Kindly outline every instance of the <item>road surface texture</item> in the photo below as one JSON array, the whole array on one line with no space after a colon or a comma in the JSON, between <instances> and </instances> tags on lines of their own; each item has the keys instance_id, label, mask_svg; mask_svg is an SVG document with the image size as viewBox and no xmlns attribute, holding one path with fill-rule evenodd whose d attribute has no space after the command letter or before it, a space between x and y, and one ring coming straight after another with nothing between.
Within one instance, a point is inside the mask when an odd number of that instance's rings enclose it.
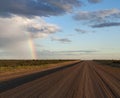
<instances>
[{"instance_id":1,"label":"road surface texture","mask_svg":"<svg viewBox=\"0 0 120 98\"><path fill-rule=\"evenodd\" d=\"M17 86L17 87L10 89L4 90L4 91L0 93L0 98L120 98L120 72L119 68L114 68L107 66L101 65L95 62L91 61L84 61L82 62L81 62L72 66L59 70L44 76L28 82Z\"/></svg>"}]
</instances>

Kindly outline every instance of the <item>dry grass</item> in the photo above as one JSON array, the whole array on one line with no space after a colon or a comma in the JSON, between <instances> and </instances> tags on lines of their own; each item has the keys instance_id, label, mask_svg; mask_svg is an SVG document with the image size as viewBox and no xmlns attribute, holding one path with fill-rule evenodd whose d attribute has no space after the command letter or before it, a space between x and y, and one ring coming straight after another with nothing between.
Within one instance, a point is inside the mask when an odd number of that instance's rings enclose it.
<instances>
[{"instance_id":1,"label":"dry grass","mask_svg":"<svg viewBox=\"0 0 120 98\"><path fill-rule=\"evenodd\" d=\"M29 74L39 72L40 71L49 69L57 67L63 66L77 62L79 61L77 61L63 60L61 61L57 61L53 63L51 62L53 61L49 61L50 63L51 64L46 63L48 64L43 63L45 64L35 65L21 65L23 66L14 64L14 67L13 65L7 66L2 66L4 65L0 66L0 81L8 80L12 78L19 77L20 76ZM26 63L28 63L32 62L30 61L28 62Z\"/></svg>"},{"instance_id":2,"label":"dry grass","mask_svg":"<svg viewBox=\"0 0 120 98\"><path fill-rule=\"evenodd\" d=\"M53 64L65 62L70 60L0 60L0 73L8 71L15 71L19 69L20 70L29 70L41 68L45 68L48 67L49 64Z\"/></svg>"}]
</instances>

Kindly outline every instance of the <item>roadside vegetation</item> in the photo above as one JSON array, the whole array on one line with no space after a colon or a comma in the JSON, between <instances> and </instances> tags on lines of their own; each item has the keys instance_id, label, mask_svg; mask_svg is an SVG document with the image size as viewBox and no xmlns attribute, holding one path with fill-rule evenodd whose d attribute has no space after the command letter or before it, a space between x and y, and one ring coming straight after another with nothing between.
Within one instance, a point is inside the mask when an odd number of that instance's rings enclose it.
<instances>
[{"instance_id":1,"label":"roadside vegetation","mask_svg":"<svg viewBox=\"0 0 120 98\"><path fill-rule=\"evenodd\" d=\"M96 61L105 65L108 65L112 67L119 67L120 69L120 60L93 60Z\"/></svg>"},{"instance_id":2,"label":"roadside vegetation","mask_svg":"<svg viewBox=\"0 0 120 98\"><path fill-rule=\"evenodd\" d=\"M50 66L48 65L53 64L60 63L70 61L72 60L0 60L0 72L9 71L14 71L20 69L29 69L27 70L35 68L33 69L42 68L45 67L43 68Z\"/></svg>"}]
</instances>

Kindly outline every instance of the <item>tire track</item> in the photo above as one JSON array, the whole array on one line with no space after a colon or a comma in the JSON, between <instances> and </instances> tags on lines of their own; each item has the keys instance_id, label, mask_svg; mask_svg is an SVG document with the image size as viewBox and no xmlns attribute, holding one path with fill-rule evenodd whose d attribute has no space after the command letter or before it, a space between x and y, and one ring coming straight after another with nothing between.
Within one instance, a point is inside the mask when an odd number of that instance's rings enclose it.
<instances>
[{"instance_id":1,"label":"tire track","mask_svg":"<svg viewBox=\"0 0 120 98\"><path fill-rule=\"evenodd\" d=\"M98 71L98 68L96 68L97 67L99 66L95 66L95 68L96 74L99 76L107 87L108 89L106 90L111 90L109 91L113 94L111 95L112 97L109 98L120 98L120 81L116 81L115 77L113 77L113 76L106 73L102 70L100 68ZM101 75L101 73L102 73L102 74ZM114 96L112 96L112 95L113 95Z\"/></svg>"},{"instance_id":2,"label":"tire track","mask_svg":"<svg viewBox=\"0 0 120 98\"><path fill-rule=\"evenodd\" d=\"M108 71L107 67L102 66L95 62L91 61L85 61L78 64L72 66L55 72L39 78L35 80L29 82L22 85L17 86L17 87L4 92L0 93L0 98L120 98L120 77L118 76L120 73L120 72L115 73L114 69L111 66Z\"/></svg>"}]
</instances>

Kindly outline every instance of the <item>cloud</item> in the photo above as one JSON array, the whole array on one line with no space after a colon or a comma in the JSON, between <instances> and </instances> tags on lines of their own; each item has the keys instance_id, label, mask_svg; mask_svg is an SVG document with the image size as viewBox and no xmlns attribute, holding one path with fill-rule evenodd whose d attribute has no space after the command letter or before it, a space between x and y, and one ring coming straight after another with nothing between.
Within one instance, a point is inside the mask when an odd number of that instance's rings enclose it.
<instances>
[{"instance_id":1,"label":"cloud","mask_svg":"<svg viewBox=\"0 0 120 98\"><path fill-rule=\"evenodd\" d=\"M57 51L45 50L39 50L41 51L37 51L38 55L41 59L70 59L75 58L73 59L78 58L76 59L81 58L79 56L83 55L87 55L90 54L88 55L92 54L92 55L96 53L96 52L100 52L99 51L93 50L74 50L70 51L72 50L61 51Z\"/></svg>"},{"instance_id":2,"label":"cloud","mask_svg":"<svg viewBox=\"0 0 120 98\"><path fill-rule=\"evenodd\" d=\"M30 17L38 16L42 17L41 16L49 17L50 16L54 16L63 15L63 14L72 12L76 7L81 7L83 4L82 0L1 0L0 3L0 16L3 17L12 17L14 15L22 16L31 18ZM87 0L91 3L97 3L101 1L102 0Z\"/></svg>"},{"instance_id":3,"label":"cloud","mask_svg":"<svg viewBox=\"0 0 120 98\"><path fill-rule=\"evenodd\" d=\"M98 28L107 27L116 26L120 26L120 22L107 22L109 23L104 23L92 25L93 28Z\"/></svg>"},{"instance_id":4,"label":"cloud","mask_svg":"<svg viewBox=\"0 0 120 98\"><path fill-rule=\"evenodd\" d=\"M98 3L102 1L103 0L88 0L88 2L93 3Z\"/></svg>"},{"instance_id":5,"label":"cloud","mask_svg":"<svg viewBox=\"0 0 120 98\"><path fill-rule=\"evenodd\" d=\"M90 12L86 11L80 11L73 16L74 19L78 21L88 22L88 24L92 24L90 26L92 25L92 27L104 27L103 25L107 26L105 27L109 26L118 26L119 24L115 22L118 21L120 18L120 10L118 9L110 9L108 10L102 10Z\"/></svg>"},{"instance_id":6,"label":"cloud","mask_svg":"<svg viewBox=\"0 0 120 98\"><path fill-rule=\"evenodd\" d=\"M7 18L0 18L0 50L3 52L0 52L2 58L6 57L11 58L18 59L16 58L22 59L26 58L24 59L32 58L31 55L30 47L31 48L33 48L29 46L29 41L35 38L43 38L48 36L48 35L56 33L58 30L59 32L59 28L58 26L53 24L47 23L39 17L38 17L31 19L23 17L17 16L13 16L15 17ZM32 31L32 28L36 29ZM38 30L38 31L36 30L37 28Z\"/></svg>"},{"instance_id":7,"label":"cloud","mask_svg":"<svg viewBox=\"0 0 120 98\"><path fill-rule=\"evenodd\" d=\"M52 37L51 40L53 41L57 41L63 43L70 43L72 41L70 39L66 38L62 38Z\"/></svg>"},{"instance_id":8,"label":"cloud","mask_svg":"<svg viewBox=\"0 0 120 98\"><path fill-rule=\"evenodd\" d=\"M46 37L50 34L53 34L57 32L60 32L61 30L59 26L53 24L47 23L39 17L38 17L34 19L28 19L29 21L27 23L27 28L26 26L27 29L26 30L32 34L30 35L34 38L41 38ZM36 22L36 20L38 21L40 22Z\"/></svg>"},{"instance_id":9,"label":"cloud","mask_svg":"<svg viewBox=\"0 0 120 98\"><path fill-rule=\"evenodd\" d=\"M75 50L73 51L56 51L59 53L92 53L97 52L99 51L93 50Z\"/></svg>"},{"instance_id":10,"label":"cloud","mask_svg":"<svg viewBox=\"0 0 120 98\"><path fill-rule=\"evenodd\" d=\"M78 28L74 28L76 29L74 30L80 34L93 33L95 33L95 31L89 31ZM72 36L73 36L73 35L72 34Z\"/></svg>"},{"instance_id":11,"label":"cloud","mask_svg":"<svg viewBox=\"0 0 120 98\"><path fill-rule=\"evenodd\" d=\"M41 51L44 53L55 54L62 54L75 53L73 54L80 53L94 53L99 51L91 50L74 50L70 51L72 50L64 51L54 51L46 50Z\"/></svg>"},{"instance_id":12,"label":"cloud","mask_svg":"<svg viewBox=\"0 0 120 98\"><path fill-rule=\"evenodd\" d=\"M63 14L67 12L71 12L74 8L74 7L81 6L81 2L78 0L1 0L0 3L0 15L6 17L4 16L9 17L13 14L18 15L19 15L27 17L40 16L47 16L54 15L54 16Z\"/></svg>"},{"instance_id":13,"label":"cloud","mask_svg":"<svg viewBox=\"0 0 120 98\"><path fill-rule=\"evenodd\" d=\"M120 17L120 10L118 9L110 9L108 10L102 10L90 12L86 11L81 11L77 12L73 18L76 20L80 20L89 21L100 21L101 20L102 21L108 19L115 18L119 19Z\"/></svg>"},{"instance_id":14,"label":"cloud","mask_svg":"<svg viewBox=\"0 0 120 98\"><path fill-rule=\"evenodd\" d=\"M82 34L89 32L78 28L75 28L75 31L80 33L84 33Z\"/></svg>"},{"instance_id":15,"label":"cloud","mask_svg":"<svg viewBox=\"0 0 120 98\"><path fill-rule=\"evenodd\" d=\"M0 50L2 50L2 53L0 53L1 54L1 58L4 58L5 57L18 59L31 58L30 50L29 47L28 42L28 38L26 34L24 33L23 33L22 29L22 25L21 21L17 22L16 23L14 18L10 19L4 19L0 18Z\"/></svg>"}]
</instances>

